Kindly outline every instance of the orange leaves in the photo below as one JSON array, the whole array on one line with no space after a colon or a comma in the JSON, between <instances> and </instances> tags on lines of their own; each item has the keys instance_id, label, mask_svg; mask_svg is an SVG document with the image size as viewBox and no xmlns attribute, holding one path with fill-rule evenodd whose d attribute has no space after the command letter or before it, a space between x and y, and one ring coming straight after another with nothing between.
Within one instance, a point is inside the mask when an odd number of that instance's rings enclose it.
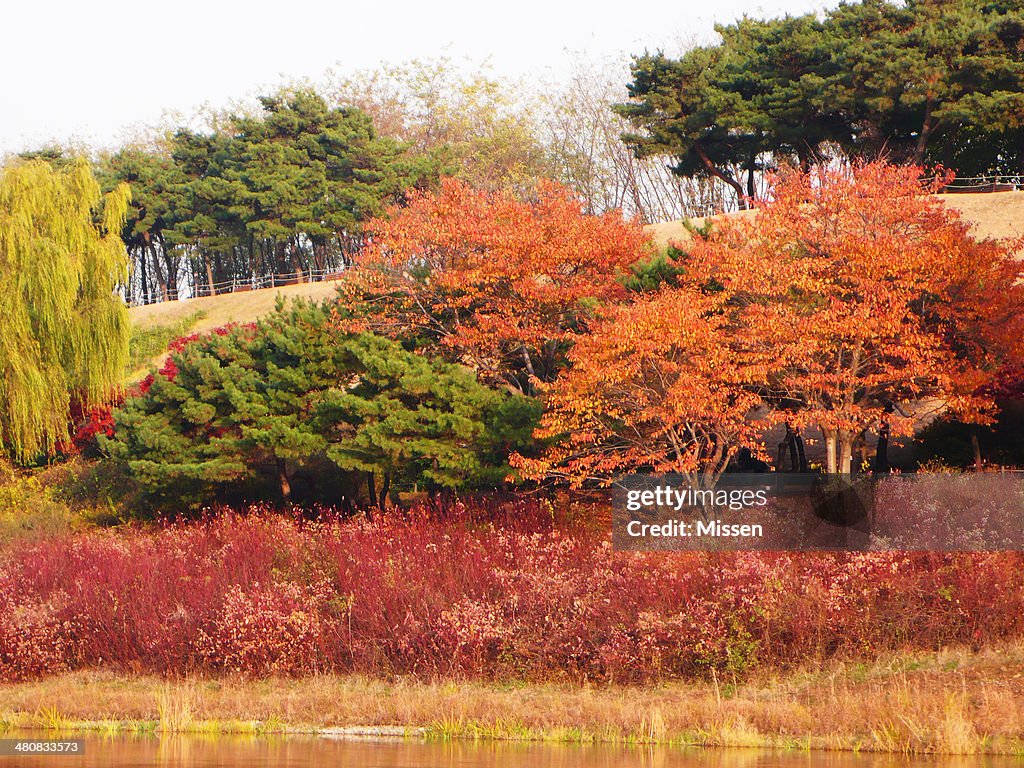
<instances>
[{"instance_id":1,"label":"orange leaves","mask_svg":"<svg viewBox=\"0 0 1024 768\"><path fill-rule=\"evenodd\" d=\"M751 360L737 358L727 344L727 318L722 314L720 299L689 288L671 288L615 308L588 336L580 338L570 353L571 366L550 389L541 437L559 438L543 463L519 461L518 467L527 474L564 473L575 485L589 479L604 480L619 472L643 467L658 472L703 473L717 478L739 446L756 447L754 412L762 402L757 394L743 386Z\"/></svg>"},{"instance_id":2,"label":"orange leaves","mask_svg":"<svg viewBox=\"0 0 1024 768\"><path fill-rule=\"evenodd\" d=\"M886 403L935 397L959 408L965 417L977 417L987 404L974 393L999 368L998 358L1016 354L1011 340L1020 328L1022 267L1013 257L1011 244L975 241L958 213L930 194L920 181L920 169L875 164L848 169L785 174L775 185L773 198L753 220L727 222L721 232L696 246L693 259L727 288L738 325L756 337L767 316L774 315L771 336L777 359L766 383L790 412L786 419L855 434L879 424ZM912 428L909 420L893 427Z\"/></svg>"},{"instance_id":3,"label":"orange leaves","mask_svg":"<svg viewBox=\"0 0 1024 768\"><path fill-rule=\"evenodd\" d=\"M920 169L877 164L781 175L755 219L727 219L707 238L695 238L685 259L660 292L629 296L616 278L651 247L641 229L616 214L588 217L566 189L543 183L529 202L447 181L438 192L418 192L388 221L374 222L374 238L345 284L351 298L346 325L382 332L472 366L485 376L528 392L543 382L548 404L540 436L554 443L543 459L516 459L525 475L564 474L577 483L635 469L699 473L713 480L741 447L756 451L766 423L785 420L793 427L820 426L827 437L830 471L849 469L854 439L884 423L894 433L911 431L913 419L894 415L894 403L941 402L964 418L982 419L993 401L984 388L1004 365L1024 358L1024 269L1012 252L1023 245L973 240L968 226L921 183Z\"/></svg>"},{"instance_id":4,"label":"orange leaves","mask_svg":"<svg viewBox=\"0 0 1024 768\"><path fill-rule=\"evenodd\" d=\"M894 414L892 404L939 400L965 418L982 418L992 399L978 391L1008 361L1021 359L1024 296L1022 263L1013 258L1014 244L974 241L965 223L922 185L919 169L875 164L848 169L786 174L776 181L773 198L759 210L756 219L729 219L707 239L696 238L677 284L612 310L570 353L571 366L550 389L542 436L559 439L543 462L520 462L525 473L563 473L577 483L630 470L697 472L712 480L741 446L756 451L767 422L784 421L795 427L821 426L830 448L829 471L849 471L854 438L886 423L893 433L912 431L915 421Z\"/></svg>"},{"instance_id":5,"label":"orange leaves","mask_svg":"<svg viewBox=\"0 0 1024 768\"><path fill-rule=\"evenodd\" d=\"M594 306L624 296L616 276L644 255L650 245L641 227L614 213L589 217L569 191L551 182L542 183L531 201L518 200L510 194L479 191L455 180L446 180L438 192L415 192L405 208L392 211L391 219L372 222L373 241L361 255L348 287L355 294L390 290L392 299L385 318L379 318L374 329L402 326L414 329L450 354L492 376L523 387L527 378L553 379L564 343L571 338Z\"/></svg>"}]
</instances>

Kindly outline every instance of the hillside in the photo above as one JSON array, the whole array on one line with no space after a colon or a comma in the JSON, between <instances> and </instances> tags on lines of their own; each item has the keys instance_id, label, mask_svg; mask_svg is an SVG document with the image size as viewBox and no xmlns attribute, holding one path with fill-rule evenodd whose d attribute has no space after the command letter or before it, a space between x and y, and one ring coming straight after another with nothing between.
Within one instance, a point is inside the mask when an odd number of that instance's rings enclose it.
<instances>
[{"instance_id":1,"label":"hillside","mask_svg":"<svg viewBox=\"0 0 1024 768\"><path fill-rule=\"evenodd\" d=\"M257 318L273 309L279 295L287 299L302 297L319 301L334 295L337 285L334 281L308 283L177 301L166 302L131 308L129 312L133 325L143 330L159 326L174 325L193 315L202 314L201 318L191 327L194 332L208 330L233 322L247 322Z\"/></svg>"},{"instance_id":2,"label":"hillside","mask_svg":"<svg viewBox=\"0 0 1024 768\"><path fill-rule=\"evenodd\" d=\"M132 354L125 381L131 383L142 378L152 366L158 366L166 356L167 343L177 336L196 331L206 331L234 322L248 322L256 319L272 310L280 296L288 300L299 297L319 301L334 295L337 285L335 281L324 281L176 301L165 302L132 308L128 311L132 322L132 348L139 346L142 352Z\"/></svg>"},{"instance_id":3,"label":"hillside","mask_svg":"<svg viewBox=\"0 0 1024 768\"><path fill-rule=\"evenodd\" d=\"M1024 234L1024 191L969 194L947 194L938 196L948 205L961 211L964 218L975 223L975 236L981 238L991 237L996 238L1018 237ZM664 246L671 240L684 241L689 238L689 233L680 221L657 223L648 227L659 245ZM713 217L718 218L725 216L749 216L754 214L748 211ZM706 219L692 219L692 224L702 225Z\"/></svg>"}]
</instances>

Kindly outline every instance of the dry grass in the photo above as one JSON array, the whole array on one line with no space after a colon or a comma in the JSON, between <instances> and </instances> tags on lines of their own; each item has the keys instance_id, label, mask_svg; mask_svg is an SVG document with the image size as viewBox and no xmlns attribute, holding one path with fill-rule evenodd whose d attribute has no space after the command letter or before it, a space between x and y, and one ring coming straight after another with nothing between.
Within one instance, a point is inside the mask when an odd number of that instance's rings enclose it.
<instances>
[{"instance_id":1,"label":"dry grass","mask_svg":"<svg viewBox=\"0 0 1024 768\"><path fill-rule=\"evenodd\" d=\"M1010 192L938 195L946 204L961 211L965 219L975 223L974 235L979 238L1012 238L1024 235L1024 191ZM680 221L656 223L647 228L661 248L671 241L685 242L691 236ZM754 214L750 211L711 217L717 219L736 216L747 217ZM691 219L693 225L702 225L707 219Z\"/></svg>"},{"instance_id":2,"label":"dry grass","mask_svg":"<svg viewBox=\"0 0 1024 768\"><path fill-rule=\"evenodd\" d=\"M465 682L384 681L357 677L320 676L295 680L194 679L168 682L154 678L100 673L77 673L40 681L0 686L0 726L47 728L78 726L85 722L110 731L116 723L175 732L306 731L339 726L423 726L433 738L520 739L579 742L660 743L947 754L1020 753L1024 744L1024 644L984 652L950 651L910 657L890 657L869 665L842 665L739 683L718 679L708 683L637 687L574 685L500 685Z\"/></svg>"},{"instance_id":3,"label":"dry grass","mask_svg":"<svg viewBox=\"0 0 1024 768\"><path fill-rule=\"evenodd\" d=\"M1010 192L943 195L939 196L950 206L959 209L966 220L974 222L976 226L974 233L976 237L1009 238L1020 237L1024 232L1024 191Z\"/></svg>"},{"instance_id":4,"label":"dry grass","mask_svg":"<svg viewBox=\"0 0 1024 768\"><path fill-rule=\"evenodd\" d=\"M204 313L203 317L192 327L192 331L205 331L233 322L246 322L254 320L272 310L279 295L289 299L297 297L309 298L317 301L333 296L337 288L337 283L333 281L322 281L214 296L159 303L130 309L129 313L133 324L142 328L174 324L197 312Z\"/></svg>"},{"instance_id":5,"label":"dry grass","mask_svg":"<svg viewBox=\"0 0 1024 768\"><path fill-rule=\"evenodd\" d=\"M168 328L179 325L188 327L188 333L207 331L234 322L243 323L253 321L273 310L280 295L288 300L299 297L319 301L335 295L338 284L334 281L321 281L280 287L160 303L131 308L128 315L136 329L145 331L157 328ZM135 368L124 378L127 384L135 383L145 376L151 367L159 367L167 356L166 352L154 356L143 365Z\"/></svg>"}]
</instances>

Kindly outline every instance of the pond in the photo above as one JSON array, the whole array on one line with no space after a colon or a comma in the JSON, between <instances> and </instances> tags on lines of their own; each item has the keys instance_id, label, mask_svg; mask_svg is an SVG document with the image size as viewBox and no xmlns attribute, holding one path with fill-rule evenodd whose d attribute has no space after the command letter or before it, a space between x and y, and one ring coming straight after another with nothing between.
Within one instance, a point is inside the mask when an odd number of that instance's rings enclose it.
<instances>
[{"instance_id":1,"label":"pond","mask_svg":"<svg viewBox=\"0 0 1024 768\"><path fill-rule=\"evenodd\" d=\"M358 766L362 768L604 768L631 766L646 768L884 768L907 765L934 768L1020 767L1022 761L1011 758L977 757L923 758L912 759L898 756L842 753L768 752L757 750L715 750L594 745L557 745L499 742L433 742L417 740L344 740L309 736L266 737L198 736L105 736L92 734L74 738L84 738L84 753L78 756L34 756L0 757L0 765L123 768L142 766L165 766L169 768L270 768L311 768L315 766ZM31 734L3 733L3 738L46 738L38 732Z\"/></svg>"}]
</instances>

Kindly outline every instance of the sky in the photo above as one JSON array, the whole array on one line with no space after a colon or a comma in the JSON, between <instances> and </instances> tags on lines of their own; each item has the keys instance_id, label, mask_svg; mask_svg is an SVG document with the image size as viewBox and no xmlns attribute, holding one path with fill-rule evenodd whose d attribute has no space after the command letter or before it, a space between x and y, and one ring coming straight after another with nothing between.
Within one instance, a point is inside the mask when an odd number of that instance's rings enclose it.
<instances>
[{"instance_id":1,"label":"sky","mask_svg":"<svg viewBox=\"0 0 1024 768\"><path fill-rule=\"evenodd\" d=\"M688 41L712 39L714 23L732 21L742 16L769 17L815 11L833 4L809 0L633 0L521 0L503 3L461 0L386 0L382 2L329 0L0 0L0 155L55 143L111 147L138 133L140 128L194 113L203 106L222 107L297 79L319 80L329 68L340 73L444 55L468 68L487 63L490 75L559 81L579 59L602 60L647 49L678 53Z\"/></svg>"}]
</instances>

